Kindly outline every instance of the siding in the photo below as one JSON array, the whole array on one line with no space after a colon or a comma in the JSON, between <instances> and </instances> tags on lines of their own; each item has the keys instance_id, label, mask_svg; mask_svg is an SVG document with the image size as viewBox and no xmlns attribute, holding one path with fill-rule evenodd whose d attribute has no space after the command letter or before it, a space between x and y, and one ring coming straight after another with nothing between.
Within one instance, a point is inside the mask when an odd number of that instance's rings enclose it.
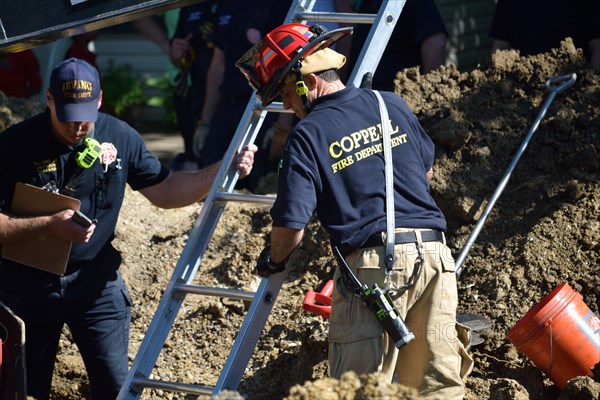
<instances>
[{"instance_id":1,"label":"siding","mask_svg":"<svg viewBox=\"0 0 600 400\"><path fill-rule=\"evenodd\" d=\"M496 0L436 0L436 4L445 23L449 34L447 57L447 64L453 64L462 70L471 70L479 65L485 66L488 62L491 43L491 39L488 34L495 10Z\"/></svg>"},{"instance_id":2,"label":"siding","mask_svg":"<svg viewBox=\"0 0 600 400\"><path fill-rule=\"evenodd\" d=\"M161 75L166 71L169 61L166 55L152 42L139 34L131 33L123 34L101 33L95 43L98 64L101 71L107 70L111 59L116 66L126 64L130 64L133 70L137 72L144 78Z\"/></svg>"},{"instance_id":3,"label":"siding","mask_svg":"<svg viewBox=\"0 0 600 400\"><path fill-rule=\"evenodd\" d=\"M141 34L133 32L129 33L123 33L101 32L95 43L98 65L101 72L107 71L111 62L116 66L127 64L130 65L134 74L139 75L143 81L151 77L159 77L165 73L169 64L168 57L151 41ZM164 109L155 107L146 106L142 107L140 119L145 122L158 123L163 121L164 113ZM149 97L162 95L157 89L146 88L145 94Z\"/></svg>"}]
</instances>

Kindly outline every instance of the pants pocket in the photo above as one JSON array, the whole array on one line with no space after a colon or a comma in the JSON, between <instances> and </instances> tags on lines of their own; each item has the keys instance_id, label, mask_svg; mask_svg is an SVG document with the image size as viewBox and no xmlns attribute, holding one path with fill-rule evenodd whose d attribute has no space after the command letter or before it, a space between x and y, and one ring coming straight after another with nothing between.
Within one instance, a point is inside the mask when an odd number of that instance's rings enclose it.
<instances>
[{"instance_id":1,"label":"pants pocket","mask_svg":"<svg viewBox=\"0 0 600 400\"><path fill-rule=\"evenodd\" d=\"M440 257L442 280L442 288L440 309L447 310L456 310L458 303L458 297L456 279L456 266L450 250L447 246L444 245L440 253Z\"/></svg>"}]
</instances>

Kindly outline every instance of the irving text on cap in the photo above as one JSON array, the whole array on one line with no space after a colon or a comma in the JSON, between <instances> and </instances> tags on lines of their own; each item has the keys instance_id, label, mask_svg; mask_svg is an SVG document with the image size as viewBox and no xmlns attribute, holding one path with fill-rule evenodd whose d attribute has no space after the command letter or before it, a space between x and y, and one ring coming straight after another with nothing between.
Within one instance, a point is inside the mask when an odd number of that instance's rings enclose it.
<instances>
[{"instance_id":1,"label":"irving text on cap","mask_svg":"<svg viewBox=\"0 0 600 400\"><path fill-rule=\"evenodd\" d=\"M85 80L72 80L63 82L62 87L62 92L65 97L76 98L81 98L92 97L93 83ZM83 90L83 92L71 92L73 91L77 91L79 90Z\"/></svg>"}]
</instances>

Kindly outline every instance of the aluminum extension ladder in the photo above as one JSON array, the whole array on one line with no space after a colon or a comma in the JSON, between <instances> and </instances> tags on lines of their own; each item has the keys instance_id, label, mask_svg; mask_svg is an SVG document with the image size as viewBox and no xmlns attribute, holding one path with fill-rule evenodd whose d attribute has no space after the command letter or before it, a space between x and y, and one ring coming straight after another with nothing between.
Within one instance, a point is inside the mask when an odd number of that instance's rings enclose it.
<instances>
[{"instance_id":1,"label":"aluminum extension ladder","mask_svg":"<svg viewBox=\"0 0 600 400\"><path fill-rule=\"evenodd\" d=\"M262 279L256 293L232 289L199 286L192 283L210 239L228 202L242 202L261 205L271 205L276 198L269 196L233 193L238 176L233 166L236 153L245 145L254 143L267 112L288 112L279 101L263 108L254 93L251 97L229 147L223 159L222 166L217 175L163 295L119 394L117 399L139 399L144 388L202 395L215 395L226 389L236 391L286 276L285 272ZM187 294L193 294L252 301L215 387L150 379L150 376L182 304ZM284 22L303 22L310 21L373 24L348 81L358 87L366 72L374 73L406 0L384 0L377 14L335 13L312 11L318 0L294 0Z\"/></svg>"}]
</instances>

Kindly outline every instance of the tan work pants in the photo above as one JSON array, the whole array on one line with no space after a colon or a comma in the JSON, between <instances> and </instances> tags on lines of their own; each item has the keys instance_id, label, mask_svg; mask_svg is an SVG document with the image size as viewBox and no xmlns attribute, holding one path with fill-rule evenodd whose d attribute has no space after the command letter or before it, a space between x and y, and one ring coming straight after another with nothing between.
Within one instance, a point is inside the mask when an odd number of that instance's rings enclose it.
<instances>
[{"instance_id":1,"label":"tan work pants","mask_svg":"<svg viewBox=\"0 0 600 400\"><path fill-rule=\"evenodd\" d=\"M360 298L349 292L342 282L338 267L334 275L335 289L332 295L332 307L329 337L329 353L330 375L338 379L344 372L351 370L359 374L377 372L383 373L390 383L395 372L400 383L418 389L420 397L424 399L464 399L464 380L473 367L473 361L467 351L469 336L467 328L456 323L457 294L455 266L450 250L443 242L423 242L424 259L421 273L415 285L393 302L416 339L398 349L391 342L373 313L366 308ZM360 281L369 286L376 282L381 289L385 287L384 246L360 249L346 257L346 261ZM391 277L392 285L401 286L411 279L417 260L417 243L395 245L396 260Z\"/></svg>"}]
</instances>

